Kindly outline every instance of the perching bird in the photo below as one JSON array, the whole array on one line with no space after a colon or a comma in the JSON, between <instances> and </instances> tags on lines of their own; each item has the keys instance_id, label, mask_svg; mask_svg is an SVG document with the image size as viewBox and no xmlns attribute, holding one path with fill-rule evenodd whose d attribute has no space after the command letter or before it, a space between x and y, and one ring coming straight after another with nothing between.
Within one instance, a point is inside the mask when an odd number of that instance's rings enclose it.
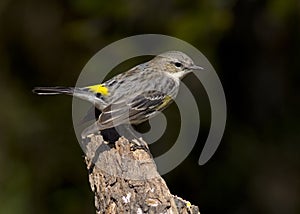
<instances>
[{"instance_id":1,"label":"perching bird","mask_svg":"<svg viewBox=\"0 0 300 214\"><path fill-rule=\"evenodd\" d=\"M83 87L35 87L32 92L42 95L46 95L67 94L91 102L101 113L97 121L91 126L86 129L82 134L83 139L89 134L117 126L123 124L132 124L136 125L141 123L156 115L160 111L166 108L177 95L179 90L180 80L189 73L195 70L202 70L203 68L194 64L193 60L184 53L177 51L170 51L158 55L148 62L138 65L129 70L114 77L101 84L91 86Z\"/></svg>"}]
</instances>

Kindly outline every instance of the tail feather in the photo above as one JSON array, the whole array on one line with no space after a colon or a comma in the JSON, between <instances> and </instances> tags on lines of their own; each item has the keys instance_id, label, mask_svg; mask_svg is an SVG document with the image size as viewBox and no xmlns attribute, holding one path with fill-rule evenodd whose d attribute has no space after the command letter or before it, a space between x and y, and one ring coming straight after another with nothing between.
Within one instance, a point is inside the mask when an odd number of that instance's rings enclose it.
<instances>
[{"instance_id":1,"label":"tail feather","mask_svg":"<svg viewBox=\"0 0 300 214\"><path fill-rule=\"evenodd\" d=\"M100 98L99 98L92 92L88 90L86 90L86 87L82 88L66 87L57 86L55 87L36 87L31 91L39 95L56 95L63 94L70 95L83 100L87 101L91 103L97 108L100 110L104 108L107 104Z\"/></svg>"},{"instance_id":2,"label":"tail feather","mask_svg":"<svg viewBox=\"0 0 300 214\"><path fill-rule=\"evenodd\" d=\"M73 95L74 91L74 88L72 87L65 87L58 86L54 87L36 87L31 91L39 95L55 95L62 94Z\"/></svg>"}]
</instances>

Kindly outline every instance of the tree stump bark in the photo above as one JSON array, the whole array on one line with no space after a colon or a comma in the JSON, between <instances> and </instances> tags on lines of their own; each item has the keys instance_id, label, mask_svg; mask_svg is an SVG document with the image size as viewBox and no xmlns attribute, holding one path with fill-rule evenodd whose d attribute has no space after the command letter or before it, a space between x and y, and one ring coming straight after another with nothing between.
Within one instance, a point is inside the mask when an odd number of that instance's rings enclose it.
<instances>
[{"instance_id":1,"label":"tree stump bark","mask_svg":"<svg viewBox=\"0 0 300 214\"><path fill-rule=\"evenodd\" d=\"M134 144L130 142L124 137L120 137L113 146L109 146L100 134L90 135L85 146L86 152L85 160L89 174L89 179L90 185L95 197L96 214L105 213L135 213L139 214L146 213L171 213L175 214L180 213L199 213L198 207L193 205L189 202L171 194L165 182L157 171L156 166L150 153L142 149L133 149Z\"/></svg>"}]
</instances>

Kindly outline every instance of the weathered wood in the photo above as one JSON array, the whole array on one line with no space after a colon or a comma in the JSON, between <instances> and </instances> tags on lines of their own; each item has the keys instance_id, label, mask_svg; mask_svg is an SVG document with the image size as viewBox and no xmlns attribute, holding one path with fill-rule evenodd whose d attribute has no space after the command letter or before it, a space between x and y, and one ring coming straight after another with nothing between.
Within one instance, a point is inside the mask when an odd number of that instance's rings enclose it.
<instances>
[{"instance_id":1,"label":"weathered wood","mask_svg":"<svg viewBox=\"0 0 300 214\"><path fill-rule=\"evenodd\" d=\"M133 144L129 142L126 138L122 137L117 141L113 147L110 146L105 142L100 134L90 136L86 145L86 155L85 160L89 174L89 180L91 188L95 196L95 201L96 213L135 213L139 214L144 213L199 213L198 207L190 204L191 203L171 194L165 182L157 171L156 166L152 158L150 153L142 149L133 149Z\"/></svg>"}]
</instances>

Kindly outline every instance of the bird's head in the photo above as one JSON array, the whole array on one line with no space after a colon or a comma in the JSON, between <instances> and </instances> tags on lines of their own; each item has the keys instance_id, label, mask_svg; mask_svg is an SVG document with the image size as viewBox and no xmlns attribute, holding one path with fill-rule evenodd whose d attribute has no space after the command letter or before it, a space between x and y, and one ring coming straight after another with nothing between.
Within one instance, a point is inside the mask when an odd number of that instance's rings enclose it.
<instances>
[{"instance_id":1,"label":"bird's head","mask_svg":"<svg viewBox=\"0 0 300 214\"><path fill-rule=\"evenodd\" d=\"M199 66L195 65L195 64L191 58L184 53L183 53L179 51L169 51L156 56L152 61L152 63L159 67L158 68L158 69L164 72L171 74L171 75L180 79L182 78L189 73L195 70L203 70L203 68Z\"/></svg>"}]
</instances>

